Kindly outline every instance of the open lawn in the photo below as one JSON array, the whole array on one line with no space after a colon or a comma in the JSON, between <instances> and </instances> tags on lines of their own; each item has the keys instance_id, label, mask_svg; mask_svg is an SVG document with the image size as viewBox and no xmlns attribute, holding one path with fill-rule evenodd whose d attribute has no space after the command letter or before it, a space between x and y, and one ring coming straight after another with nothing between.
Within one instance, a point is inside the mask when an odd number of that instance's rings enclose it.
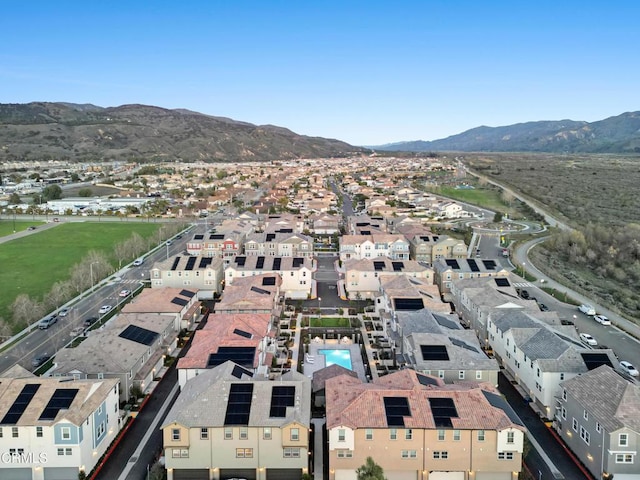
<instances>
[{"instance_id":1,"label":"open lawn","mask_svg":"<svg viewBox=\"0 0 640 480\"><path fill-rule=\"evenodd\" d=\"M84 223L65 223L50 229L36 232L32 235L0 244L0 292L0 317L10 318L9 307L18 295L24 293L35 299L41 300L44 293L48 292L55 282L67 280L70 276L70 268L78 262L91 250L101 251L105 253L115 268L117 264L112 254L114 245L130 237L134 231L147 239L162 225L150 223Z\"/></svg>"},{"instance_id":2,"label":"open lawn","mask_svg":"<svg viewBox=\"0 0 640 480\"><path fill-rule=\"evenodd\" d=\"M0 237L6 236L14 233L14 223L12 219L8 219L4 216L0 222ZM43 221L30 221L16 220L15 223L15 231L19 232L23 231L32 226L38 227L43 225Z\"/></svg>"},{"instance_id":3,"label":"open lawn","mask_svg":"<svg viewBox=\"0 0 640 480\"><path fill-rule=\"evenodd\" d=\"M440 195L457 200L482 207L494 211L512 214L516 212L505 204L498 189L489 187L479 187L472 189L457 189L453 187L445 186L441 186L434 190L434 193Z\"/></svg>"}]
</instances>

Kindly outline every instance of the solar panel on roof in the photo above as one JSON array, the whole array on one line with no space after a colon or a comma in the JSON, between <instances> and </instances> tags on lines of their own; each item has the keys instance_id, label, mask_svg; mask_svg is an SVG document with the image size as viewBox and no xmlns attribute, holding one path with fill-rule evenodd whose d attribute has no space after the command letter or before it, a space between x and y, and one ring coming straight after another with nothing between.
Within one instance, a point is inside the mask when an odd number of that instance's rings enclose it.
<instances>
[{"instance_id":1,"label":"solar panel on roof","mask_svg":"<svg viewBox=\"0 0 640 480\"><path fill-rule=\"evenodd\" d=\"M152 345L156 339L159 335L159 333L134 325L130 325L118 335L119 337L139 343L148 346Z\"/></svg>"},{"instance_id":2,"label":"solar panel on roof","mask_svg":"<svg viewBox=\"0 0 640 480\"><path fill-rule=\"evenodd\" d=\"M224 425L248 425L249 421L254 385L251 383L247 383L237 384L235 383L230 386L229 398L228 396Z\"/></svg>"},{"instance_id":3,"label":"solar panel on roof","mask_svg":"<svg viewBox=\"0 0 640 480\"><path fill-rule=\"evenodd\" d=\"M262 285L265 286L271 286L276 285L276 278L274 277L264 277L262 280Z\"/></svg>"},{"instance_id":4,"label":"solar panel on roof","mask_svg":"<svg viewBox=\"0 0 640 480\"><path fill-rule=\"evenodd\" d=\"M282 228L276 231L278 233L293 233L293 229L289 228Z\"/></svg>"},{"instance_id":5,"label":"solar panel on roof","mask_svg":"<svg viewBox=\"0 0 640 480\"><path fill-rule=\"evenodd\" d=\"M423 360L428 361L449 361L449 356L445 345L420 345L420 348Z\"/></svg>"},{"instance_id":6,"label":"solar panel on roof","mask_svg":"<svg viewBox=\"0 0 640 480\"><path fill-rule=\"evenodd\" d=\"M385 266L385 262L383 261L375 261L373 262L374 268L374 270L379 271L383 270Z\"/></svg>"},{"instance_id":7,"label":"solar panel on roof","mask_svg":"<svg viewBox=\"0 0 640 480\"><path fill-rule=\"evenodd\" d=\"M24 386L3 418L0 424L10 425L17 424L17 423L40 387L40 384L26 384Z\"/></svg>"},{"instance_id":8,"label":"solar panel on roof","mask_svg":"<svg viewBox=\"0 0 640 480\"><path fill-rule=\"evenodd\" d=\"M256 261L256 265L255 268L258 269L263 269L264 265L265 257L263 256L259 256Z\"/></svg>"},{"instance_id":9,"label":"solar panel on roof","mask_svg":"<svg viewBox=\"0 0 640 480\"><path fill-rule=\"evenodd\" d=\"M506 278L501 278L497 277L499 278L495 278L495 282L498 287L509 287L510 285L510 283L508 279Z\"/></svg>"},{"instance_id":10,"label":"solar panel on roof","mask_svg":"<svg viewBox=\"0 0 640 480\"><path fill-rule=\"evenodd\" d=\"M239 266L244 266L246 261L246 257L242 256L237 256L235 259L235 263Z\"/></svg>"},{"instance_id":11,"label":"solar panel on roof","mask_svg":"<svg viewBox=\"0 0 640 480\"><path fill-rule=\"evenodd\" d=\"M234 329L233 332L235 334L241 336L245 338L252 338L253 335L251 333L238 329Z\"/></svg>"},{"instance_id":12,"label":"solar panel on roof","mask_svg":"<svg viewBox=\"0 0 640 480\"><path fill-rule=\"evenodd\" d=\"M250 371L238 365L235 365L231 373L232 375L233 376L239 379L241 379L243 375L248 375L246 376L253 377L253 373Z\"/></svg>"},{"instance_id":13,"label":"solar panel on roof","mask_svg":"<svg viewBox=\"0 0 640 480\"><path fill-rule=\"evenodd\" d=\"M419 237L422 241L427 242L431 241L430 240L430 237L426 236L421 236Z\"/></svg>"},{"instance_id":14,"label":"solar panel on roof","mask_svg":"<svg viewBox=\"0 0 640 480\"><path fill-rule=\"evenodd\" d=\"M395 298L394 301L394 306L395 310L411 311L423 309L425 304L421 298Z\"/></svg>"},{"instance_id":15,"label":"solar panel on roof","mask_svg":"<svg viewBox=\"0 0 640 480\"><path fill-rule=\"evenodd\" d=\"M458 417L457 411L453 399L448 397L441 398L437 397L429 397L429 402L432 414L436 427L447 427L451 428L453 426L450 418Z\"/></svg>"},{"instance_id":16,"label":"solar panel on roof","mask_svg":"<svg viewBox=\"0 0 640 480\"><path fill-rule=\"evenodd\" d=\"M273 259L273 263L272 270L273 270L277 271L281 269L281 261L282 259L278 257Z\"/></svg>"},{"instance_id":17,"label":"solar panel on roof","mask_svg":"<svg viewBox=\"0 0 640 480\"><path fill-rule=\"evenodd\" d=\"M403 262L395 261L392 263L393 270L397 272L402 271L404 267L404 263Z\"/></svg>"},{"instance_id":18,"label":"solar panel on roof","mask_svg":"<svg viewBox=\"0 0 640 480\"><path fill-rule=\"evenodd\" d=\"M498 408L504 411L511 421L516 424L524 426L523 422L520 419L514 410L502 396L489 392L485 390L481 390L483 394L488 401L493 407Z\"/></svg>"},{"instance_id":19,"label":"solar panel on roof","mask_svg":"<svg viewBox=\"0 0 640 480\"><path fill-rule=\"evenodd\" d=\"M411 412L409 406L407 397L383 397L385 409L385 413L387 421L387 426L392 427L397 426L404 427L404 416L411 416Z\"/></svg>"},{"instance_id":20,"label":"solar panel on roof","mask_svg":"<svg viewBox=\"0 0 640 480\"><path fill-rule=\"evenodd\" d=\"M361 233L363 235L371 235L371 231L369 230L361 230L360 234Z\"/></svg>"},{"instance_id":21,"label":"solar panel on roof","mask_svg":"<svg viewBox=\"0 0 640 480\"><path fill-rule=\"evenodd\" d=\"M456 269L456 270L460 269L459 265L456 259L445 259L446 264L451 268Z\"/></svg>"},{"instance_id":22,"label":"solar panel on roof","mask_svg":"<svg viewBox=\"0 0 640 480\"><path fill-rule=\"evenodd\" d=\"M270 295L272 293L264 289L262 289L258 287L253 286L249 289L252 291L257 293L262 294Z\"/></svg>"},{"instance_id":23,"label":"solar panel on roof","mask_svg":"<svg viewBox=\"0 0 640 480\"><path fill-rule=\"evenodd\" d=\"M190 291L186 289L182 289L179 294L180 295L185 297L192 298L195 294L195 292Z\"/></svg>"},{"instance_id":24,"label":"solar panel on roof","mask_svg":"<svg viewBox=\"0 0 640 480\"><path fill-rule=\"evenodd\" d=\"M607 365L612 368L614 368L607 353L597 353L585 352L580 354L588 370L592 370L602 365Z\"/></svg>"},{"instance_id":25,"label":"solar panel on roof","mask_svg":"<svg viewBox=\"0 0 640 480\"><path fill-rule=\"evenodd\" d=\"M435 385L439 385L439 384L438 380L432 377L424 375L419 374L415 374L420 384L426 386Z\"/></svg>"},{"instance_id":26,"label":"solar panel on roof","mask_svg":"<svg viewBox=\"0 0 640 480\"><path fill-rule=\"evenodd\" d=\"M209 355L207 366L209 368L220 365L225 362L230 360L239 365L244 366L249 368L253 368L255 353L255 347L230 347L219 347L217 352Z\"/></svg>"},{"instance_id":27,"label":"solar panel on roof","mask_svg":"<svg viewBox=\"0 0 640 480\"><path fill-rule=\"evenodd\" d=\"M204 238L204 234L197 234L193 236L194 240L203 240Z\"/></svg>"},{"instance_id":28,"label":"solar panel on roof","mask_svg":"<svg viewBox=\"0 0 640 480\"><path fill-rule=\"evenodd\" d=\"M356 227L362 227L370 225L370 223L368 222L357 222L356 225Z\"/></svg>"},{"instance_id":29,"label":"solar panel on roof","mask_svg":"<svg viewBox=\"0 0 640 480\"><path fill-rule=\"evenodd\" d=\"M433 236L433 241L436 242L439 240L439 236Z\"/></svg>"},{"instance_id":30,"label":"solar panel on roof","mask_svg":"<svg viewBox=\"0 0 640 480\"><path fill-rule=\"evenodd\" d=\"M479 272L480 270L475 260L473 259L466 259L470 269L473 272Z\"/></svg>"},{"instance_id":31,"label":"solar panel on roof","mask_svg":"<svg viewBox=\"0 0 640 480\"><path fill-rule=\"evenodd\" d=\"M208 267L210 265L211 265L213 259L210 257L202 257L199 266L200 270L201 269Z\"/></svg>"},{"instance_id":32,"label":"solar panel on roof","mask_svg":"<svg viewBox=\"0 0 640 480\"><path fill-rule=\"evenodd\" d=\"M453 337L448 337L451 342L455 345L462 348L466 349L475 353L482 353L477 348L463 341Z\"/></svg>"},{"instance_id":33,"label":"solar panel on roof","mask_svg":"<svg viewBox=\"0 0 640 480\"><path fill-rule=\"evenodd\" d=\"M266 233L266 242L270 242L274 240L276 238L276 234L272 233L268 233L267 235Z\"/></svg>"},{"instance_id":34,"label":"solar panel on roof","mask_svg":"<svg viewBox=\"0 0 640 480\"><path fill-rule=\"evenodd\" d=\"M177 267L180 261L181 257L179 257L179 256L175 258L171 268L172 271L176 270Z\"/></svg>"},{"instance_id":35,"label":"solar panel on roof","mask_svg":"<svg viewBox=\"0 0 640 480\"><path fill-rule=\"evenodd\" d=\"M186 265L185 270L189 270L187 271L193 270L195 264L197 260L197 257L189 257L189 258Z\"/></svg>"},{"instance_id":36,"label":"solar panel on roof","mask_svg":"<svg viewBox=\"0 0 640 480\"><path fill-rule=\"evenodd\" d=\"M38 420L55 420L56 417L59 411L63 409L68 409L78 393L79 389L56 389L40 416Z\"/></svg>"},{"instance_id":37,"label":"solar panel on roof","mask_svg":"<svg viewBox=\"0 0 640 480\"><path fill-rule=\"evenodd\" d=\"M297 257L293 258L293 268L298 268L302 266L304 262L304 259L302 258Z\"/></svg>"},{"instance_id":38,"label":"solar panel on roof","mask_svg":"<svg viewBox=\"0 0 640 480\"><path fill-rule=\"evenodd\" d=\"M224 239L224 235L222 234L213 234L208 237L212 240L222 240Z\"/></svg>"},{"instance_id":39,"label":"solar panel on roof","mask_svg":"<svg viewBox=\"0 0 640 480\"><path fill-rule=\"evenodd\" d=\"M494 270L496 267L496 262L493 260L482 260L482 262L484 265L486 270Z\"/></svg>"},{"instance_id":40,"label":"solar panel on roof","mask_svg":"<svg viewBox=\"0 0 640 480\"><path fill-rule=\"evenodd\" d=\"M295 386L274 386L272 389L269 417L283 418L286 417L286 407L291 407L295 405Z\"/></svg>"},{"instance_id":41,"label":"solar panel on roof","mask_svg":"<svg viewBox=\"0 0 640 480\"><path fill-rule=\"evenodd\" d=\"M442 326L452 330L461 330L462 328L459 324L444 317L436 314L433 315L433 316L437 323Z\"/></svg>"},{"instance_id":42,"label":"solar panel on roof","mask_svg":"<svg viewBox=\"0 0 640 480\"><path fill-rule=\"evenodd\" d=\"M181 306L186 306L188 303L188 301L182 298L178 297L174 297L171 301L171 303Z\"/></svg>"}]
</instances>

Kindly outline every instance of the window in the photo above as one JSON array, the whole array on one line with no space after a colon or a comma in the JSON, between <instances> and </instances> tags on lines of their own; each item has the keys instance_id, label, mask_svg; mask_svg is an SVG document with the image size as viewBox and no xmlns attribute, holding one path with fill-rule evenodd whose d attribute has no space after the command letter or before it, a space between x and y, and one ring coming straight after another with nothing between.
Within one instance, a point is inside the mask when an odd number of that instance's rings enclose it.
<instances>
[{"instance_id":1,"label":"window","mask_svg":"<svg viewBox=\"0 0 640 480\"><path fill-rule=\"evenodd\" d=\"M580 436L583 440L588 446L590 443L590 434L584 427L580 426Z\"/></svg>"},{"instance_id":2,"label":"window","mask_svg":"<svg viewBox=\"0 0 640 480\"><path fill-rule=\"evenodd\" d=\"M628 434L626 433L623 433L619 434L619 440L618 442L619 446L623 447L624 446L628 446Z\"/></svg>"},{"instance_id":3,"label":"window","mask_svg":"<svg viewBox=\"0 0 640 480\"><path fill-rule=\"evenodd\" d=\"M576 419L574 418L572 418L572 424L573 430L577 432L578 430L578 423Z\"/></svg>"},{"instance_id":4,"label":"window","mask_svg":"<svg viewBox=\"0 0 640 480\"><path fill-rule=\"evenodd\" d=\"M417 458L417 451L415 450L402 450L401 453L401 458Z\"/></svg>"},{"instance_id":5,"label":"window","mask_svg":"<svg viewBox=\"0 0 640 480\"><path fill-rule=\"evenodd\" d=\"M58 448L57 451L57 455L59 456L63 456L64 454L64 448Z\"/></svg>"},{"instance_id":6,"label":"window","mask_svg":"<svg viewBox=\"0 0 640 480\"><path fill-rule=\"evenodd\" d=\"M564 373L560 373L560 379L561 381L565 379L565 375Z\"/></svg>"},{"instance_id":7,"label":"window","mask_svg":"<svg viewBox=\"0 0 640 480\"><path fill-rule=\"evenodd\" d=\"M175 441L179 441L180 439L180 430L178 429L172 429L172 440Z\"/></svg>"},{"instance_id":8,"label":"window","mask_svg":"<svg viewBox=\"0 0 640 480\"><path fill-rule=\"evenodd\" d=\"M515 434L513 431L509 431L508 433L507 431L507 444L513 444L515 439Z\"/></svg>"},{"instance_id":9,"label":"window","mask_svg":"<svg viewBox=\"0 0 640 480\"><path fill-rule=\"evenodd\" d=\"M341 442L345 442L346 440L346 433L345 429L339 429L338 432L338 441Z\"/></svg>"},{"instance_id":10,"label":"window","mask_svg":"<svg viewBox=\"0 0 640 480\"><path fill-rule=\"evenodd\" d=\"M562 418L566 420L567 416L566 417L567 412L565 407L561 407L561 414Z\"/></svg>"},{"instance_id":11,"label":"window","mask_svg":"<svg viewBox=\"0 0 640 480\"><path fill-rule=\"evenodd\" d=\"M498 455L498 460L513 460L513 452L499 452Z\"/></svg>"},{"instance_id":12,"label":"window","mask_svg":"<svg viewBox=\"0 0 640 480\"><path fill-rule=\"evenodd\" d=\"M443 370L439 370L438 373L438 378L439 378L443 379L444 377L444 372Z\"/></svg>"},{"instance_id":13,"label":"window","mask_svg":"<svg viewBox=\"0 0 640 480\"><path fill-rule=\"evenodd\" d=\"M405 429L405 440L412 440L412 429Z\"/></svg>"},{"instance_id":14,"label":"window","mask_svg":"<svg viewBox=\"0 0 640 480\"><path fill-rule=\"evenodd\" d=\"M18 438L19 436L19 431L18 427L12 427L12 438ZM64 429L63 430L64 432ZM64 436L63 437L64 439Z\"/></svg>"},{"instance_id":15,"label":"window","mask_svg":"<svg viewBox=\"0 0 640 480\"><path fill-rule=\"evenodd\" d=\"M43 427L36 427L36 437L41 438L43 437Z\"/></svg>"},{"instance_id":16,"label":"window","mask_svg":"<svg viewBox=\"0 0 640 480\"><path fill-rule=\"evenodd\" d=\"M299 428L292 428L290 431L290 440L293 441L299 441Z\"/></svg>"},{"instance_id":17,"label":"window","mask_svg":"<svg viewBox=\"0 0 640 480\"><path fill-rule=\"evenodd\" d=\"M616 454L616 463L634 463L634 455L632 454Z\"/></svg>"},{"instance_id":18,"label":"window","mask_svg":"<svg viewBox=\"0 0 640 480\"><path fill-rule=\"evenodd\" d=\"M233 429L230 427L225 427L224 430L224 438L225 440L229 440L233 439Z\"/></svg>"},{"instance_id":19,"label":"window","mask_svg":"<svg viewBox=\"0 0 640 480\"><path fill-rule=\"evenodd\" d=\"M284 448L283 453L284 458L300 458L300 448L286 447L288 448Z\"/></svg>"},{"instance_id":20,"label":"window","mask_svg":"<svg viewBox=\"0 0 640 480\"><path fill-rule=\"evenodd\" d=\"M365 440L373 440L373 429L366 429L365 432Z\"/></svg>"},{"instance_id":21,"label":"window","mask_svg":"<svg viewBox=\"0 0 640 480\"><path fill-rule=\"evenodd\" d=\"M438 440L440 441L444 441L445 439L445 430L443 429L439 429L438 432Z\"/></svg>"},{"instance_id":22,"label":"window","mask_svg":"<svg viewBox=\"0 0 640 480\"><path fill-rule=\"evenodd\" d=\"M453 440L456 441L460 441L461 437L461 433L460 430L454 430L453 433Z\"/></svg>"},{"instance_id":23,"label":"window","mask_svg":"<svg viewBox=\"0 0 640 480\"><path fill-rule=\"evenodd\" d=\"M589 416L587 411L585 410L583 410L583 417L585 420L589 420L588 419Z\"/></svg>"},{"instance_id":24,"label":"window","mask_svg":"<svg viewBox=\"0 0 640 480\"><path fill-rule=\"evenodd\" d=\"M200 432L200 439L203 440L207 440L209 439L208 428L204 427L201 427Z\"/></svg>"},{"instance_id":25,"label":"window","mask_svg":"<svg viewBox=\"0 0 640 480\"><path fill-rule=\"evenodd\" d=\"M248 428L243 426L244 427L240 427L239 432L239 439L244 440L246 440L248 437Z\"/></svg>"},{"instance_id":26,"label":"window","mask_svg":"<svg viewBox=\"0 0 640 480\"><path fill-rule=\"evenodd\" d=\"M187 449L173 449L172 452L172 457L175 458L189 458L189 450Z\"/></svg>"},{"instance_id":27,"label":"window","mask_svg":"<svg viewBox=\"0 0 640 480\"><path fill-rule=\"evenodd\" d=\"M253 449L251 448L236 448L236 458L253 458Z\"/></svg>"},{"instance_id":28,"label":"window","mask_svg":"<svg viewBox=\"0 0 640 480\"><path fill-rule=\"evenodd\" d=\"M462 380L463 379L465 378L465 372L464 370L460 370L458 373L458 378Z\"/></svg>"},{"instance_id":29,"label":"window","mask_svg":"<svg viewBox=\"0 0 640 480\"><path fill-rule=\"evenodd\" d=\"M3 438L3 430L1 426L0 429L0 438Z\"/></svg>"},{"instance_id":30,"label":"window","mask_svg":"<svg viewBox=\"0 0 640 480\"><path fill-rule=\"evenodd\" d=\"M341 449L337 450L337 457L340 458L352 458L353 456L353 451L351 450L350 450Z\"/></svg>"},{"instance_id":31,"label":"window","mask_svg":"<svg viewBox=\"0 0 640 480\"><path fill-rule=\"evenodd\" d=\"M71 438L70 427L62 427L61 430L61 436L63 440L68 440ZM18 435L13 435L16 436Z\"/></svg>"},{"instance_id":32,"label":"window","mask_svg":"<svg viewBox=\"0 0 640 480\"><path fill-rule=\"evenodd\" d=\"M596 426L595 427L597 432L600 433L601 431L601 424L598 422L596 422Z\"/></svg>"},{"instance_id":33,"label":"window","mask_svg":"<svg viewBox=\"0 0 640 480\"><path fill-rule=\"evenodd\" d=\"M390 440L396 440L397 438L397 429L393 428L391 429L390 430Z\"/></svg>"},{"instance_id":34,"label":"window","mask_svg":"<svg viewBox=\"0 0 640 480\"><path fill-rule=\"evenodd\" d=\"M272 438L272 432L271 427L264 427L263 430L263 439L267 440L271 440Z\"/></svg>"},{"instance_id":35,"label":"window","mask_svg":"<svg viewBox=\"0 0 640 480\"><path fill-rule=\"evenodd\" d=\"M476 371L476 380L481 380L482 378L482 371Z\"/></svg>"},{"instance_id":36,"label":"window","mask_svg":"<svg viewBox=\"0 0 640 480\"><path fill-rule=\"evenodd\" d=\"M567 391L563 389L562 395L562 399L566 401L567 399Z\"/></svg>"},{"instance_id":37,"label":"window","mask_svg":"<svg viewBox=\"0 0 640 480\"><path fill-rule=\"evenodd\" d=\"M433 459L448 459L448 451L434 451L433 454Z\"/></svg>"},{"instance_id":38,"label":"window","mask_svg":"<svg viewBox=\"0 0 640 480\"><path fill-rule=\"evenodd\" d=\"M477 433L477 440L480 441L485 441L485 430L478 430Z\"/></svg>"}]
</instances>

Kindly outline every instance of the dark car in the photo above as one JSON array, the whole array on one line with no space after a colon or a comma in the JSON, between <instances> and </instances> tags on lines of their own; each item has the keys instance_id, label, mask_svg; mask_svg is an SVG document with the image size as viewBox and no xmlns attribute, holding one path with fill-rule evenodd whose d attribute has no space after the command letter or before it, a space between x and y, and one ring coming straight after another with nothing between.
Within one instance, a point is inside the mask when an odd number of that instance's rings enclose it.
<instances>
[{"instance_id":1,"label":"dark car","mask_svg":"<svg viewBox=\"0 0 640 480\"><path fill-rule=\"evenodd\" d=\"M523 290L520 291L520 294L521 298L525 299L529 299L530 297L529 293L528 291L523 289Z\"/></svg>"},{"instance_id":2,"label":"dark car","mask_svg":"<svg viewBox=\"0 0 640 480\"><path fill-rule=\"evenodd\" d=\"M574 322L568 320L562 319L561 320L561 324L564 325L570 326L574 325Z\"/></svg>"},{"instance_id":3,"label":"dark car","mask_svg":"<svg viewBox=\"0 0 640 480\"><path fill-rule=\"evenodd\" d=\"M83 323L84 327L87 328L89 327L98 321L100 319L97 317L90 317L86 319L85 319Z\"/></svg>"},{"instance_id":4,"label":"dark car","mask_svg":"<svg viewBox=\"0 0 640 480\"><path fill-rule=\"evenodd\" d=\"M32 362L32 366L33 368L37 368L41 366L47 362L51 357L47 354L46 353L37 356L33 358Z\"/></svg>"},{"instance_id":5,"label":"dark car","mask_svg":"<svg viewBox=\"0 0 640 480\"><path fill-rule=\"evenodd\" d=\"M539 309L544 312L544 311L548 311L549 309L549 307L542 303L539 304Z\"/></svg>"}]
</instances>

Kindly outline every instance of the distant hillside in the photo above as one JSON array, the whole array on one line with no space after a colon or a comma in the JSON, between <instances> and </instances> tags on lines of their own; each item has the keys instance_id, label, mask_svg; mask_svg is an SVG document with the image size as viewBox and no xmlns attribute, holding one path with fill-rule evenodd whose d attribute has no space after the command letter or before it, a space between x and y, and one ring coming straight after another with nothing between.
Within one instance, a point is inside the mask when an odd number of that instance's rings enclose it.
<instances>
[{"instance_id":1,"label":"distant hillside","mask_svg":"<svg viewBox=\"0 0 640 480\"><path fill-rule=\"evenodd\" d=\"M36 102L27 104L0 104L0 161L43 160L53 159L79 161L124 160L153 161L264 161L284 159L330 157L365 150L337 140L298 135L287 129L269 125L258 126L221 117L210 116L182 109L170 110L152 106L132 105L104 108L89 104L51 103Z\"/></svg>"},{"instance_id":2,"label":"distant hillside","mask_svg":"<svg viewBox=\"0 0 640 480\"><path fill-rule=\"evenodd\" d=\"M415 141L394 143L371 148L378 150L397 151L457 151L480 152L484 151L501 152L602 153L640 153L640 112L631 112L592 123L570 120L529 122L507 126L495 127L481 126L447 138L433 141Z\"/></svg>"}]
</instances>

